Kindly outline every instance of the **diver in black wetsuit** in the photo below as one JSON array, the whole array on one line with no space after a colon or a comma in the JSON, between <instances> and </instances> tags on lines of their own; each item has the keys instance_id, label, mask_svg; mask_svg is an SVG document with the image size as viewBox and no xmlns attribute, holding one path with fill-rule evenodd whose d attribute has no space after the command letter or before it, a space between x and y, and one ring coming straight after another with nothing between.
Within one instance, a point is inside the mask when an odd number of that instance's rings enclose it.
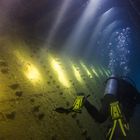
<instances>
[{"instance_id":1,"label":"diver in black wetsuit","mask_svg":"<svg viewBox=\"0 0 140 140\"><path fill-rule=\"evenodd\" d=\"M129 121L132 116L133 116L134 112L134 110L137 104L140 104L140 94L137 90L132 80L127 77L118 77L112 76L106 80L106 86L103 99L100 101L102 101L102 105L100 110L96 109L96 107L91 104L87 99L90 96L85 96L84 93L79 93L73 105L74 106L72 106L68 108L59 107L54 110L55 111L60 113L64 113L68 114L72 112L81 113L81 109L84 105L90 115L94 118L96 122L102 123L106 121L107 119L112 120L109 124L107 128L108 130L106 131L109 131L105 134L106 140L121 140L121 138L124 140L124 136L127 136L126 133L129 129Z\"/></svg>"},{"instance_id":2,"label":"diver in black wetsuit","mask_svg":"<svg viewBox=\"0 0 140 140\"><path fill-rule=\"evenodd\" d=\"M102 100L102 106L100 110L99 111L86 99L85 98L84 105L88 112L97 122L102 123L108 119L110 115L110 104L113 102L119 101L119 102L121 106L121 110L123 113L125 117L127 122L129 122L129 121L132 116L134 112L135 106L140 103L140 95L139 93L133 84L124 78L118 78L114 76L109 77L106 82L106 87L103 99Z\"/></svg>"}]
</instances>

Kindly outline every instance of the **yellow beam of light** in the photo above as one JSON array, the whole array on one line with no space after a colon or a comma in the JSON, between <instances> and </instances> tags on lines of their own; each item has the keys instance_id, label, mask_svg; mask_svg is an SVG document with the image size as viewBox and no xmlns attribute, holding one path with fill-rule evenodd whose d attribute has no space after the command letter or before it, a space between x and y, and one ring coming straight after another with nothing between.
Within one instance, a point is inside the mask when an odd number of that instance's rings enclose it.
<instances>
[{"instance_id":1,"label":"yellow beam of light","mask_svg":"<svg viewBox=\"0 0 140 140\"><path fill-rule=\"evenodd\" d=\"M25 54L25 56L21 55L19 51L16 51L14 52L16 56L18 59L18 64L22 67L22 71L29 81L30 80L34 85L36 82L40 82L42 80L39 70L29 61L27 61L26 56Z\"/></svg>"},{"instance_id":2,"label":"yellow beam of light","mask_svg":"<svg viewBox=\"0 0 140 140\"><path fill-rule=\"evenodd\" d=\"M51 61L51 65L53 69L54 69L58 76L58 79L62 85L68 88L70 87L70 83L68 81L64 71L57 61L55 59L51 58L52 60Z\"/></svg>"},{"instance_id":3,"label":"yellow beam of light","mask_svg":"<svg viewBox=\"0 0 140 140\"><path fill-rule=\"evenodd\" d=\"M93 69L95 68L92 68L93 73L98 77L99 77L98 73Z\"/></svg>"},{"instance_id":4,"label":"yellow beam of light","mask_svg":"<svg viewBox=\"0 0 140 140\"><path fill-rule=\"evenodd\" d=\"M81 84L83 81L81 77L80 73L74 65L72 65L73 70L76 78Z\"/></svg>"},{"instance_id":5,"label":"yellow beam of light","mask_svg":"<svg viewBox=\"0 0 140 140\"><path fill-rule=\"evenodd\" d=\"M81 61L80 63L82 67L83 67L90 78L93 78L92 74L90 72L86 66L87 65L84 65Z\"/></svg>"},{"instance_id":6,"label":"yellow beam of light","mask_svg":"<svg viewBox=\"0 0 140 140\"><path fill-rule=\"evenodd\" d=\"M40 74L38 70L33 64L29 63L25 64L25 71L24 72L27 78L33 82L41 81L40 80Z\"/></svg>"}]
</instances>

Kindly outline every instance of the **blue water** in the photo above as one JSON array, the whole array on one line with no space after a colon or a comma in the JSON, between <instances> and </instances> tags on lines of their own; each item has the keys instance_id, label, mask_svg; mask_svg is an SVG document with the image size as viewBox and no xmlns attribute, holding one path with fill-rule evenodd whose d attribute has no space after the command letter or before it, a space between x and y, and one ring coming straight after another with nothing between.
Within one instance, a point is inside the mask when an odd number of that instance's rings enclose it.
<instances>
[{"instance_id":1,"label":"blue water","mask_svg":"<svg viewBox=\"0 0 140 140\"><path fill-rule=\"evenodd\" d=\"M108 52L108 59L109 57L108 63L108 67L110 70L112 74L117 74L118 76L121 72L121 75L126 76L130 73L131 69L130 71L129 64L130 55L131 51L130 53L131 42L130 33L131 31L129 27L125 27L127 28L120 29L120 30L115 32L113 35L113 36L108 44L108 48L107 46Z\"/></svg>"}]
</instances>

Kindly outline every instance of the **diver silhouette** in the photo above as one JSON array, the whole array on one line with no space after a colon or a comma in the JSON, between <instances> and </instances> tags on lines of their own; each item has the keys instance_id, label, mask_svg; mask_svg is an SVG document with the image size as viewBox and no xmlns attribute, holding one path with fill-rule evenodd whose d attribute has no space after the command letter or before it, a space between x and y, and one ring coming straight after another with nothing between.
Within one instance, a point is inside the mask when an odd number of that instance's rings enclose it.
<instances>
[{"instance_id":1,"label":"diver silhouette","mask_svg":"<svg viewBox=\"0 0 140 140\"><path fill-rule=\"evenodd\" d=\"M135 108L137 104L140 104L140 94L136 88L134 83L130 78L126 77L118 77L112 76L106 80L106 85L105 89L104 96L101 100L102 105L101 106L100 110L99 110L88 101L86 97L84 100L84 105L88 112L94 119L96 122L101 123L105 122L107 119L111 118L114 123L109 129L109 130L106 136L107 140L111 140L114 139L115 129L117 125L117 121L119 123L121 131L124 137L125 135L126 137L126 132L128 129L129 131L129 122L131 117L133 116Z\"/></svg>"},{"instance_id":2,"label":"diver silhouette","mask_svg":"<svg viewBox=\"0 0 140 140\"><path fill-rule=\"evenodd\" d=\"M101 100L101 106L100 110L99 110L87 100L90 95L86 96L85 95L84 93L78 93L75 101L73 105L74 106L72 106L68 108L59 107L54 110L55 111L60 113L64 113L68 114L72 112L79 113L81 113L81 109L84 105L87 110L89 114L93 117L96 122L101 123L105 122L107 120L111 120L109 125L110 125L107 131L108 131L106 135L106 140L114 140L114 137L119 137L117 133L115 133L115 130L121 130L117 132L120 134L121 131L123 137L127 135L126 134L127 130L129 130L129 123L130 119L133 115L137 104L140 104L140 94L136 88L135 83L128 77L117 77L112 75L112 76L107 79L105 83L106 83L104 95L102 99ZM119 129L117 129L118 127L119 125Z\"/></svg>"},{"instance_id":3,"label":"diver silhouette","mask_svg":"<svg viewBox=\"0 0 140 140\"><path fill-rule=\"evenodd\" d=\"M134 112L135 106L138 104L140 104L140 95L138 91L133 83L127 80L127 77L118 77L112 76L106 80L106 86L104 96L101 100L102 105L100 110L97 110L96 107L91 104L87 99L85 99L84 104L84 105L88 112L95 120L96 121L100 123L104 122L110 115L110 104L113 102L119 101L120 105L121 105L121 109L124 114L127 121L129 122L129 120L132 116Z\"/></svg>"}]
</instances>

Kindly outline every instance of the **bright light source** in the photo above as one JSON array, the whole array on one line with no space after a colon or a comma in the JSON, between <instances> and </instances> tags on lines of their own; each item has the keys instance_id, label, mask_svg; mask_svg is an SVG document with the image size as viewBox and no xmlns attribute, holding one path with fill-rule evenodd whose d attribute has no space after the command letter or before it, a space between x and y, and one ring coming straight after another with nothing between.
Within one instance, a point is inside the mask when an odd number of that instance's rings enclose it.
<instances>
[{"instance_id":1,"label":"bright light source","mask_svg":"<svg viewBox=\"0 0 140 140\"><path fill-rule=\"evenodd\" d=\"M36 82L40 80L40 74L36 67L32 64L31 63L27 63L26 65L25 63L25 74L27 78L33 82Z\"/></svg>"},{"instance_id":2,"label":"bright light source","mask_svg":"<svg viewBox=\"0 0 140 140\"><path fill-rule=\"evenodd\" d=\"M55 59L51 58L51 65L54 70L57 74L58 75L58 79L62 85L68 88L70 87L70 83L68 81L64 71L60 65Z\"/></svg>"},{"instance_id":3,"label":"bright light source","mask_svg":"<svg viewBox=\"0 0 140 140\"><path fill-rule=\"evenodd\" d=\"M22 68L22 71L25 75L33 84L37 83L41 83L40 82L42 79L40 74L37 68L28 60L27 60L26 56L24 53L25 56L21 55L22 54L18 51L16 51L14 52L17 58L17 59L19 66L23 67Z\"/></svg>"},{"instance_id":4,"label":"bright light source","mask_svg":"<svg viewBox=\"0 0 140 140\"><path fill-rule=\"evenodd\" d=\"M85 64L82 63L84 62L80 62L81 66L83 67L90 78L93 78L92 74L90 72Z\"/></svg>"},{"instance_id":5,"label":"bright light source","mask_svg":"<svg viewBox=\"0 0 140 140\"><path fill-rule=\"evenodd\" d=\"M73 70L76 78L81 84L83 81L81 77L80 73L74 65L72 65Z\"/></svg>"}]
</instances>

